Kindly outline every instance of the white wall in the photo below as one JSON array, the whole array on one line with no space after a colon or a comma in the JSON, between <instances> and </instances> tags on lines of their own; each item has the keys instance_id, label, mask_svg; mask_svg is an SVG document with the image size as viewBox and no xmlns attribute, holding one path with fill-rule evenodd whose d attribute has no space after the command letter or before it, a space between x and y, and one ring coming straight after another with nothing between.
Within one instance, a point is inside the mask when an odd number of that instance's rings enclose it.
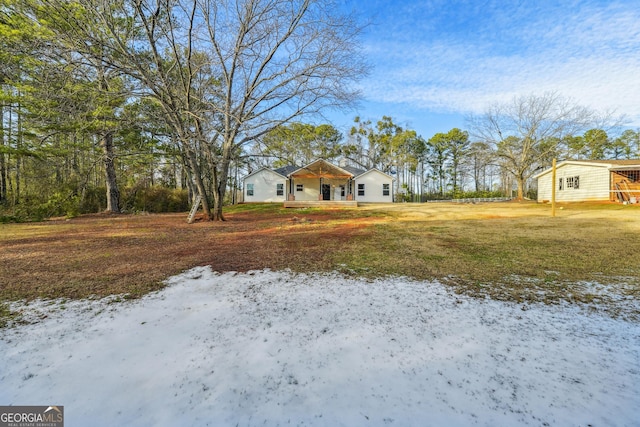
<instances>
[{"instance_id":1,"label":"white wall","mask_svg":"<svg viewBox=\"0 0 640 427\"><path fill-rule=\"evenodd\" d=\"M263 169L252 175L250 175L244 179L244 201L248 203L255 202L283 202L286 200L286 196L288 189L287 179L280 175L270 170ZM254 188L254 196L247 196L247 184L253 184ZM283 184L283 195L278 197L277 193L277 184Z\"/></svg>"},{"instance_id":2,"label":"white wall","mask_svg":"<svg viewBox=\"0 0 640 427\"><path fill-rule=\"evenodd\" d=\"M361 202L393 202L393 179L387 175L377 170L371 170L359 176L355 179L354 190L354 199ZM365 184L365 196L358 196L358 184ZM383 184L389 184L389 195L384 197L383 193Z\"/></svg>"},{"instance_id":3,"label":"white wall","mask_svg":"<svg viewBox=\"0 0 640 427\"><path fill-rule=\"evenodd\" d=\"M319 197L320 191L320 179L293 179L293 193L296 201L317 201ZM303 187L303 191L297 191L297 185L302 183Z\"/></svg>"},{"instance_id":4,"label":"white wall","mask_svg":"<svg viewBox=\"0 0 640 427\"><path fill-rule=\"evenodd\" d=\"M605 201L610 199L610 172L606 167L594 165L585 165L570 163L559 165L556 171L556 201L560 202L583 201ZM538 177L538 202L547 201L551 201L551 185L552 173L548 172ZM579 189L567 188L567 178L571 177L579 177ZM563 190L559 190L559 181L561 177L563 180Z\"/></svg>"}]
</instances>

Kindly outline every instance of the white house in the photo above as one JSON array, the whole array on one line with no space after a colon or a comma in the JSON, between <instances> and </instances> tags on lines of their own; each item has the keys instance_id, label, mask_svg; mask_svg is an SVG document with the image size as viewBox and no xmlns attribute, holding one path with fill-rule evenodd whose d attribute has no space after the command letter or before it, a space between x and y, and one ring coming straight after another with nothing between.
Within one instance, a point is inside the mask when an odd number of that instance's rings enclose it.
<instances>
[{"instance_id":1,"label":"white house","mask_svg":"<svg viewBox=\"0 0 640 427\"><path fill-rule=\"evenodd\" d=\"M275 171L264 167L248 175L244 179L244 202L283 202L287 199L285 191L288 181L287 177Z\"/></svg>"},{"instance_id":2,"label":"white house","mask_svg":"<svg viewBox=\"0 0 640 427\"><path fill-rule=\"evenodd\" d=\"M636 203L640 198L640 160L578 160L576 161L561 161L556 167L556 182L554 183L556 192L556 201L561 202L588 201L615 201ZM534 177L538 184L538 202L546 202L551 201L552 185L552 169L547 169Z\"/></svg>"},{"instance_id":3,"label":"white house","mask_svg":"<svg viewBox=\"0 0 640 427\"><path fill-rule=\"evenodd\" d=\"M337 166L323 159L319 159L303 167L289 166L272 170L267 168L260 169L248 175L243 178L244 196L244 203L259 202L316 202L320 201L347 202L393 202L393 177L376 169L365 170L349 166Z\"/></svg>"}]
</instances>

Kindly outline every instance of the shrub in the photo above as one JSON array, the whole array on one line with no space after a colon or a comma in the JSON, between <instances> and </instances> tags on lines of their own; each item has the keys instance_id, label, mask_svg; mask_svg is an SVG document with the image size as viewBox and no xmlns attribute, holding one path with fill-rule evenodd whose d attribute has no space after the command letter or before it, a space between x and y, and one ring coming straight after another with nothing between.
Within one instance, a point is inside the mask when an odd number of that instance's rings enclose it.
<instances>
[{"instance_id":1,"label":"shrub","mask_svg":"<svg viewBox=\"0 0 640 427\"><path fill-rule=\"evenodd\" d=\"M157 186L143 188L137 187L130 187L122 190L122 209L126 212L146 212L153 213L176 212L183 212L189 210L189 204L188 191L181 189L174 189Z\"/></svg>"}]
</instances>

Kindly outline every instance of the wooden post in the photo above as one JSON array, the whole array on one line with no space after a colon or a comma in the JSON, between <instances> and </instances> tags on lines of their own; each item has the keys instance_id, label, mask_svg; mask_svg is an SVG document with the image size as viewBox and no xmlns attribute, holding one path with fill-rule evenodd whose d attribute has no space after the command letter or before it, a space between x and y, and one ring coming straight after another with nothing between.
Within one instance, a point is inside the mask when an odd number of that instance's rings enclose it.
<instances>
[{"instance_id":1,"label":"wooden post","mask_svg":"<svg viewBox=\"0 0 640 427\"><path fill-rule=\"evenodd\" d=\"M551 198L552 210L551 216L554 217L556 216L556 158L554 158L552 162L552 181Z\"/></svg>"}]
</instances>

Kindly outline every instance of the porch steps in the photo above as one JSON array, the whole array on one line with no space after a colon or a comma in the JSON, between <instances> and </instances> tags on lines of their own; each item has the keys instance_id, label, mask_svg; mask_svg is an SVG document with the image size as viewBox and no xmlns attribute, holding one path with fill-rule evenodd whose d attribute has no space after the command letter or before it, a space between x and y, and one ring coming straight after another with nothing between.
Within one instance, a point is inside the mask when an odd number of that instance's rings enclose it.
<instances>
[{"instance_id":1,"label":"porch steps","mask_svg":"<svg viewBox=\"0 0 640 427\"><path fill-rule=\"evenodd\" d=\"M354 208L358 207L358 201L337 201L326 200L322 201L284 201L284 208L304 208L308 207L329 208Z\"/></svg>"}]
</instances>

